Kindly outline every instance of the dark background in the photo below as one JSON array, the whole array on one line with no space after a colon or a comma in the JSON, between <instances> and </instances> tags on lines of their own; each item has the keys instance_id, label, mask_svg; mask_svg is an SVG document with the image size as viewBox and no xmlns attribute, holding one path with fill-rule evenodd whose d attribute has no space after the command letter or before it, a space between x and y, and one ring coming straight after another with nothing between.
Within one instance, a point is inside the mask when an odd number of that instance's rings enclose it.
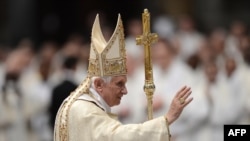
<instances>
[{"instance_id":1,"label":"dark background","mask_svg":"<svg viewBox=\"0 0 250 141\"><path fill-rule=\"evenodd\" d=\"M250 0L157 0L153 1L149 0L0 0L0 45L3 44L13 47L23 38L29 38L37 45L38 45L45 40L52 39L57 41L60 43L64 42L71 34L76 33L84 35L86 39L90 38L91 25L93 21L93 18L87 18L91 15L101 14L111 25L114 25L117 19L117 14L120 13L124 22L125 22L130 18L140 16L144 8L148 8L151 13L152 17L162 13L175 18L183 14L189 14L194 18L197 25L198 30L205 33L216 27L222 26L224 27L228 27L231 21L237 19L244 21L248 26L250 22L249 12L250 13Z\"/></svg>"}]
</instances>

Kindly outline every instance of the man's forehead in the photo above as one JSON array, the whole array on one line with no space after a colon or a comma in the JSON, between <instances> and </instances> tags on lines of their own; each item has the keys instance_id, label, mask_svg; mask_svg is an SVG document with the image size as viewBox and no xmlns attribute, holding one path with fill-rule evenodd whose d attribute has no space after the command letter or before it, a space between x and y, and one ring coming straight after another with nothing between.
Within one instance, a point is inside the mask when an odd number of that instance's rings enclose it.
<instances>
[{"instance_id":1,"label":"man's forehead","mask_svg":"<svg viewBox=\"0 0 250 141\"><path fill-rule=\"evenodd\" d=\"M127 76L125 75L121 75L119 76L115 76L113 77L113 81L127 81Z\"/></svg>"}]
</instances>

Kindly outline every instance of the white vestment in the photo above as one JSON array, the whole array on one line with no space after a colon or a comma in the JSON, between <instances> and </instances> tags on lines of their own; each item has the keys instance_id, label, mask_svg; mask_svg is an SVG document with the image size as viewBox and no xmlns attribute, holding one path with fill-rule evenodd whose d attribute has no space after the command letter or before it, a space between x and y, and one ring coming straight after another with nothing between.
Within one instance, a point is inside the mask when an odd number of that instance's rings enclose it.
<instances>
[{"instance_id":1,"label":"white vestment","mask_svg":"<svg viewBox=\"0 0 250 141\"><path fill-rule=\"evenodd\" d=\"M56 118L55 130L54 133L54 141L61 141L59 136L63 136L60 131L62 126L59 125L60 121L66 121L68 125L67 132L69 138L64 138L64 141L150 141L154 140L159 141L169 141L169 133L168 126L164 117L163 116L140 124L128 124L124 125L119 122L113 114L108 113L109 109L103 104L102 100L94 98L93 94L83 94L73 103L69 109L67 116L60 116ZM67 103L67 99L61 104L63 105Z\"/></svg>"}]
</instances>

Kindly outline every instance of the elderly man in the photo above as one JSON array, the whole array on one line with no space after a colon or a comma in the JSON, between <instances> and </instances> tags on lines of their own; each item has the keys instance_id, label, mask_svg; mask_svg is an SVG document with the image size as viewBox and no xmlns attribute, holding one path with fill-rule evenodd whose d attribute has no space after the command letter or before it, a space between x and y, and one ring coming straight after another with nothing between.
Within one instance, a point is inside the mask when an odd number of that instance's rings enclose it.
<instances>
[{"instance_id":1,"label":"elderly man","mask_svg":"<svg viewBox=\"0 0 250 141\"><path fill-rule=\"evenodd\" d=\"M193 100L189 97L191 93L191 89L185 86L179 90L173 99L168 112L162 116L145 122L140 124L128 124L124 125L116 119L115 115L111 114L111 107L120 104L122 96L127 94L126 83L127 79L126 58L124 39L124 34L122 22L120 15L119 14L117 24L113 34L107 43L102 34L99 22L99 18L97 14L92 30L92 34L88 72L88 76L63 102L57 114L54 132L54 141L133 141L150 141L154 140L161 141L169 141L170 139L169 125L173 123L180 115L184 107L185 107Z\"/></svg>"}]
</instances>

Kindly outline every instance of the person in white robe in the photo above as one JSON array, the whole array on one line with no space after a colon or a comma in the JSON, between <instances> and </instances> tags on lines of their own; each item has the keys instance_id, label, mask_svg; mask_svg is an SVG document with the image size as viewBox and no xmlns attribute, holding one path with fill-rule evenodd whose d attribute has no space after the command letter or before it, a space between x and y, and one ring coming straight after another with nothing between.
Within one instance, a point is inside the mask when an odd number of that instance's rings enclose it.
<instances>
[{"instance_id":1,"label":"person in white robe","mask_svg":"<svg viewBox=\"0 0 250 141\"><path fill-rule=\"evenodd\" d=\"M242 63L244 62L244 58L243 60L242 55L240 47L241 41L247 34L247 28L246 23L245 23L242 21L236 20L231 23L230 22L230 27L229 32L226 38L225 43L225 52L227 53L234 54L235 58L237 62L238 63Z\"/></svg>"},{"instance_id":2,"label":"person in white robe","mask_svg":"<svg viewBox=\"0 0 250 141\"><path fill-rule=\"evenodd\" d=\"M228 91L232 90L229 87L228 83L226 81L224 73L218 68L215 60L211 60L205 64L204 67L205 81L201 82L202 83L203 83L206 89L206 94L209 101L210 106L209 115L206 121L201 129L201 133L197 140L203 140L208 141L212 140L215 141L219 141L223 140L223 129L225 124L228 124L233 123L233 118L239 115L234 115L235 113L231 111L233 110L231 106L234 102L232 103L233 99L232 98L232 94Z\"/></svg>"},{"instance_id":3,"label":"person in white robe","mask_svg":"<svg viewBox=\"0 0 250 141\"><path fill-rule=\"evenodd\" d=\"M242 74L244 77L244 83L243 87L247 88L246 89L247 94L246 95L245 102L244 100L245 106L244 105L245 113L243 118L242 118L240 123L243 124L250 124L250 86L249 88L250 80L250 66L246 66L248 65L244 66L242 69L242 73L244 74Z\"/></svg>"},{"instance_id":4,"label":"person in white robe","mask_svg":"<svg viewBox=\"0 0 250 141\"><path fill-rule=\"evenodd\" d=\"M250 92L247 90L247 86L244 87L245 83L245 78L243 77L247 77L244 72L244 67L241 63L237 62L237 59L232 55L227 55L226 57L225 55L225 59L226 65L225 63L226 73L226 80L228 87L229 85L230 99L231 101L229 107L228 113L229 123L227 124L240 124L247 115L247 113L245 107L247 96L247 94Z\"/></svg>"},{"instance_id":5,"label":"person in white robe","mask_svg":"<svg viewBox=\"0 0 250 141\"><path fill-rule=\"evenodd\" d=\"M155 76L154 78L156 87L154 98L154 106L155 104L154 116L157 117L163 114L169 107L169 103L171 103L171 99L174 97L173 93L179 89L177 88L185 84L192 87L192 94L195 99L183 112L181 117L172 125L172 135L175 141L190 141L190 140L194 141L195 135L199 134L199 130L201 123L205 120L208 115L209 105L206 97L203 90L201 83L197 83L198 79L200 82L200 75L194 74L190 68L180 59L178 57L175 53L176 53L174 49L168 40L164 39L160 39L157 43L153 45L152 56L153 54L153 60L155 64L154 68ZM193 111L196 111L194 115Z\"/></svg>"},{"instance_id":6,"label":"person in white robe","mask_svg":"<svg viewBox=\"0 0 250 141\"><path fill-rule=\"evenodd\" d=\"M50 101L52 88L48 80L44 80L43 77L38 68L34 68L34 70L24 74L24 77L21 78L22 85L21 85L27 98L26 102L29 106L27 110L29 114L31 119L32 137L32 141L51 141L53 137L52 131L49 126L49 121L48 108Z\"/></svg>"},{"instance_id":7,"label":"person in white robe","mask_svg":"<svg viewBox=\"0 0 250 141\"><path fill-rule=\"evenodd\" d=\"M175 33L175 34L172 39L178 52L179 57L183 60L185 61L191 56L196 53L196 52L199 48L199 46L200 42L204 39L203 34L202 34L196 29L194 21L189 15L184 15L179 18L177 30Z\"/></svg>"},{"instance_id":8,"label":"person in white robe","mask_svg":"<svg viewBox=\"0 0 250 141\"><path fill-rule=\"evenodd\" d=\"M52 130L49 125L49 118L48 107L50 103L51 97L52 86L51 77L54 71L55 67L53 63L55 55L57 51L57 48L55 43L46 41L41 45L40 49L36 55L33 59L31 66L32 69L30 69L23 74L23 76L20 81L21 81L21 85L24 91L24 93L27 98L26 104L28 105L28 109L27 110L29 114L31 121L31 126L30 124L32 131L31 140L34 141L50 141L53 139L53 135Z\"/></svg>"},{"instance_id":9,"label":"person in white robe","mask_svg":"<svg viewBox=\"0 0 250 141\"><path fill-rule=\"evenodd\" d=\"M163 141L170 141L170 134L171 130L169 127L180 115L184 109L193 99L190 95L191 93L191 88L184 86L177 92L170 105L169 111L160 117L138 124L123 124L117 120L111 112L110 108L119 104L123 96L127 94L126 81L127 83L126 54L125 49L123 27L120 15L118 17L117 25L111 38L107 43L103 36L99 23L99 18L97 14L92 30L91 45L88 71L88 75L84 81L69 95L62 104L57 114L54 132L54 141L128 141L132 140L141 141L150 141L154 140Z\"/></svg>"},{"instance_id":10,"label":"person in white robe","mask_svg":"<svg viewBox=\"0 0 250 141\"><path fill-rule=\"evenodd\" d=\"M23 70L27 67L26 64L26 55L21 49L19 50L15 50L11 52L7 58L6 63L3 67L3 71L1 71L0 84L1 91L0 92L0 137L1 141L17 141L15 140L24 141L29 141L30 137L30 130L29 126L30 122L30 118L28 113L27 110L27 104L26 102L27 98L23 92L23 90L20 84L20 77L22 76Z\"/></svg>"}]
</instances>

